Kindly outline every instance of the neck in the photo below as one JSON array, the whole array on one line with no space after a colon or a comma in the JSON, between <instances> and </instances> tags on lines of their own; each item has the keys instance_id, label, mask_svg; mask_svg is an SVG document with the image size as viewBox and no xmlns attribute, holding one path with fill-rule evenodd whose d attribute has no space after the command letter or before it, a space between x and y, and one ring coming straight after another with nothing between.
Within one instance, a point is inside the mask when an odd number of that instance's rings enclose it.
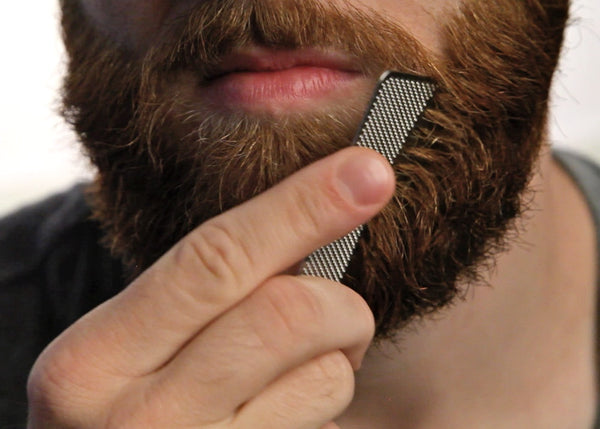
<instances>
[{"instance_id":1,"label":"neck","mask_svg":"<svg viewBox=\"0 0 600 429\"><path fill-rule=\"evenodd\" d=\"M519 428L542 427L546 428L589 427L595 412L594 324L595 318L595 234L592 220L584 201L575 186L548 153L542 156L531 187L534 191L532 208L519 222L519 236L506 251L497 257L495 268L486 274L483 284L469 287L463 299L433 318L415 323L398 338L397 345L384 344L370 350L357 376L355 400L338 422L342 429L365 428L409 428L413 429L478 427Z\"/></svg>"}]
</instances>

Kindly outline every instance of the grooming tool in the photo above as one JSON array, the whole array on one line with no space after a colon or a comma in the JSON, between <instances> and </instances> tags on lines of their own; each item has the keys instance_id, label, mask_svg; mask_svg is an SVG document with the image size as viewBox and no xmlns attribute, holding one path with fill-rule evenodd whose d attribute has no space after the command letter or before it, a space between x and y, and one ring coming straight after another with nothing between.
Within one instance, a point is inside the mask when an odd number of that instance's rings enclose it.
<instances>
[{"instance_id":1,"label":"grooming tool","mask_svg":"<svg viewBox=\"0 0 600 429\"><path fill-rule=\"evenodd\" d=\"M435 86L431 80L418 76L414 76L392 71L386 71L380 78L369 107L354 140L354 145L371 148L382 154L393 165L408 137L414 129L418 120L425 111L435 92ZM340 282L348 268L351 258L354 253L365 225L361 225L346 236L312 253L304 262L298 274L320 277Z\"/></svg>"}]
</instances>

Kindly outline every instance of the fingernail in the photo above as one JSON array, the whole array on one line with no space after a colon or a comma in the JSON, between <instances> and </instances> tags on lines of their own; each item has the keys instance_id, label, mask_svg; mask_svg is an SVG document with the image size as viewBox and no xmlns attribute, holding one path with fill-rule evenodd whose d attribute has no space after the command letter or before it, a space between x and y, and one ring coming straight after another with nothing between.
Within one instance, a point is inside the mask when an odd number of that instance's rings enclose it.
<instances>
[{"instance_id":1,"label":"fingernail","mask_svg":"<svg viewBox=\"0 0 600 429\"><path fill-rule=\"evenodd\" d=\"M388 162L382 157L362 151L362 154L355 154L344 161L338 170L337 176L340 186L340 192L346 196L357 205L366 206L380 203L387 195L386 189L390 186L390 183L393 179L393 173Z\"/></svg>"}]
</instances>

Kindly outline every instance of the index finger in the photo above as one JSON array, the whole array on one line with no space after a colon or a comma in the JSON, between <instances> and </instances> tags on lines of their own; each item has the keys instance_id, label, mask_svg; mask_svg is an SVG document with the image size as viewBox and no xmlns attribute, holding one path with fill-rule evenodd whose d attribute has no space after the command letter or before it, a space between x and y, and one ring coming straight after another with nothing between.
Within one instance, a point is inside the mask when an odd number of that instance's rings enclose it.
<instances>
[{"instance_id":1,"label":"index finger","mask_svg":"<svg viewBox=\"0 0 600 429\"><path fill-rule=\"evenodd\" d=\"M231 210L206 222L183 239L119 295L84 318L85 329L73 330L73 336L85 334L85 338L70 338L82 342L87 358L95 361L92 368L122 376L140 376L152 372L163 365L206 325L243 299L268 278L287 269L313 251L344 235L376 214L391 197L394 187L394 175L387 161L373 150L354 147L341 151L298 172L266 192Z\"/></svg>"}]
</instances>

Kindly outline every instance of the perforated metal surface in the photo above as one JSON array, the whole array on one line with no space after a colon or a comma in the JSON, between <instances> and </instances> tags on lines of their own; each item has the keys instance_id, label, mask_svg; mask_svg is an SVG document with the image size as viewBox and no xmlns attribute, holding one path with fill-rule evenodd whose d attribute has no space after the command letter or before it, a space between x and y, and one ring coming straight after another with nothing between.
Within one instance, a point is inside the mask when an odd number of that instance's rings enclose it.
<instances>
[{"instance_id":1,"label":"perforated metal surface","mask_svg":"<svg viewBox=\"0 0 600 429\"><path fill-rule=\"evenodd\" d=\"M361 126L355 138L355 145L371 148L376 150L386 157L390 163L394 163L408 137L434 95L435 87L432 82L424 78L393 72L386 72L381 78ZM336 281L341 281L347 269L360 237L365 227L363 224L344 237L312 253L305 261L299 274L322 277Z\"/></svg>"}]
</instances>

